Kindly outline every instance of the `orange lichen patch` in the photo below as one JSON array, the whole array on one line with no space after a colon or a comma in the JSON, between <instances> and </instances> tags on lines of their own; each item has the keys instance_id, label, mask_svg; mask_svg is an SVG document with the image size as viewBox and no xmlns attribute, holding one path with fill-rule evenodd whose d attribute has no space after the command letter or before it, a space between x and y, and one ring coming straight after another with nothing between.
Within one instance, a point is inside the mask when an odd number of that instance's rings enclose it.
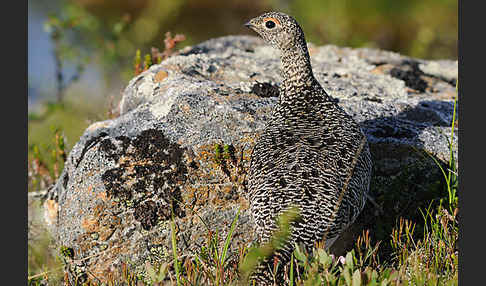
<instances>
[{"instance_id":1,"label":"orange lichen patch","mask_svg":"<svg viewBox=\"0 0 486 286\"><path fill-rule=\"evenodd\" d=\"M238 202L241 208L241 210L247 210L249 208L249 204L248 200L247 200L242 197L241 196L238 200Z\"/></svg>"},{"instance_id":2,"label":"orange lichen patch","mask_svg":"<svg viewBox=\"0 0 486 286\"><path fill-rule=\"evenodd\" d=\"M84 254L85 253L89 251L98 245L98 242L90 240L90 234L86 233L79 236L78 239L79 253L75 256L80 257L82 257Z\"/></svg>"},{"instance_id":3,"label":"orange lichen patch","mask_svg":"<svg viewBox=\"0 0 486 286\"><path fill-rule=\"evenodd\" d=\"M180 104L179 107L182 111L186 112L190 112L191 110L190 106L187 104Z\"/></svg>"},{"instance_id":4,"label":"orange lichen patch","mask_svg":"<svg viewBox=\"0 0 486 286\"><path fill-rule=\"evenodd\" d=\"M95 175L95 170L92 170L88 171L84 177L91 177Z\"/></svg>"},{"instance_id":5,"label":"orange lichen patch","mask_svg":"<svg viewBox=\"0 0 486 286\"><path fill-rule=\"evenodd\" d=\"M86 232L80 235L77 239L79 248L81 252L80 256L85 256L100 246L100 243L105 241L109 243L117 228L120 229L122 219L107 212L103 204L99 204L93 208L93 213L82 219L81 226Z\"/></svg>"},{"instance_id":6,"label":"orange lichen patch","mask_svg":"<svg viewBox=\"0 0 486 286\"><path fill-rule=\"evenodd\" d=\"M221 95L216 93L215 93L213 94L212 95L212 99L216 102L223 105L227 103L228 101L228 97L226 96Z\"/></svg>"},{"instance_id":7,"label":"orange lichen patch","mask_svg":"<svg viewBox=\"0 0 486 286\"><path fill-rule=\"evenodd\" d=\"M272 21L277 24L280 25L280 21L277 19L272 17L268 17L263 19L264 23L266 23L268 21Z\"/></svg>"},{"instance_id":8,"label":"orange lichen patch","mask_svg":"<svg viewBox=\"0 0 486 286\"><path fill-rule=\"evenodd\" d=\"M126 156L122 155L118 160L118 163L121 165L129 164L133 159L131 156ZM127 150L127 153L131 151L129 150Z\"/></svg>"},{"instance_id":9,"label":"orange lichen patch","mask_svg":"<svg viewBox=\"0 0 486 286\"><path fill-rule=\"evenodd\" d=\"M385 74L389 74L389 73L393 68L394 66L390 64L384 64L376 67L370 71L371 73L380 75Z\"/></svg>"},{"instance_id":10,"label":"orange lichen patch","mask_svg":"<svg viewBox=\"0 0 486 286\"><path fill-rule=\"evenodd\" d=\"M102 227L99 232L99 238L101 241L105 241L109 239L113 234L115 231L115 229L109 226L107 227Z\"/></svg>"},{"instance_id":11,"label":"orange lichen patch","mask_svg":"<svg viewBox=\"0 0 486 286\"><path fill-rule=\"evenodd\" d=\"M133 169L137 166L149 166L154 164L154 162L150 159L134 160L133 156L130 160L126 160L125 166L125 170L128 171L132 172L136 171Z\"/></svg>"},{"instance_id":12,"label":"orange lichen patch","mask_svg":"<svg viewBox=\"0 0 486 286\"><path fill-rule=\"evenodd\" d=\"M97 219L89 218L84 218L81 223L81 225L85 230L85 231L89 233L97 231L99 227L99 223Z\"/></svg>"},{"instance_id":13,"label":"orange lichen patch","mask_svg":"<svg viewBox=\"0 0 486 286\"><path fill-rule=\"evenodd\" d=\"M421 92L411 88L406 87L408 88L405 88L406 91L408 95L420 94Z\"/></svg>"},{"instance_id":14,"label":"orange lichen patch","mask_svg":"<svg viewBox=\"0 0 486 286\"><path fill-rule=\"evenodd\" d=\"M44 204L45 209L48 222L48 223L52 223L56 221L57 220L58 210L58 204L56 201L52 200L46 200L46 202Z\"/></svg>"},{"instance_id":15,"label":"orange lichen patch","mask_svg":"<svg viewBox=\"0 0 486 286\"><path fill-rule=\"evenodd\" d=\"M434 87L441 79L436 78L425 75L422 75L420 78L427 84L426 91L426 92L433 93L438 93L438 89L437 91ZM455 93L455 89L451 89L451 92L452 90L454 95ZM448 93L446 92L441 92L444 93ZM445 97L445 98L449 98L448 97ZM449 97L450 98L452 98L453 97ZM443 96L442 98L444 98Z\"/></svg>"},{"instance_id":16,"label":"orange lichen patch","mask_svg":"<svg viewBox=\"0 0 486 286\"><path fill-rule=\"evenodd\" d=\"M166 71L162 70L160 70L154 77L154 81L157 82L163 81L164 79L168 77L168 73Z\"/></svg>"},{"instance_id":17,"label":"orange lichen patch","mask_svg":"<svg viewBox=\"0 0 486 286\"><path fill-rule=\"evenodd\" d=\"M108 198L107 193L105 192L100 192L96 197L104 201L106 201Z\"/></svg>"},{"instance_id":18,"label":"orange lichen patch","mask_svg":"<svg viewBox=\"0 0 486 286\"><path fill-rule=\"evenodd\" d=\"M103 212L105 208L102 204L98 204L94 207L93 211L93 215L97 217L101 216L101 215Z\"/></svg>"},{"instance_id":19,"label":"orange lichen patch","mask_svg":"<svg viewBox=\"0 0 486 286\"><path fill-rule=\"evenodd\" d=\"M155 236L150 238L150 243L156 245L162 245L166 243L166 242L165 238L164 238L160 236Z\"/></svg>"},{"instance_id":20,"label":"orange lichen patch","mask_svg":"<svg viewBox=\"0 0 486 286\"><path fill-rule=\"evenodd\" d=\"M166 70L175 71L181 71L181 66L177 64L168 64L164 63L163 66Z\"/></svg>"}]
</instances>

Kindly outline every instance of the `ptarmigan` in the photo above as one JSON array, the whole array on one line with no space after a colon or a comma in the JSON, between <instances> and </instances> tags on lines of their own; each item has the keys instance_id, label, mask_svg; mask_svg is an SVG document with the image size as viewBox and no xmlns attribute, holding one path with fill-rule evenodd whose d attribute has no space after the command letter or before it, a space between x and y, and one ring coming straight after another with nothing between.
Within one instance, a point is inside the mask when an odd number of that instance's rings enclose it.
<instances>
[{"instance_id":1,"label":"ptarmigan","mask_svg":"<svg viewBox=\"0 0 486 286\"><path fill-rule=\"evenodd\" d=\"M290 239L258 268L252 276L254 280L262 282L272 278L271 271L275 257L284 265L289 262L295 243L301 244L310 252L317 242L324 242L327 249L335 241L343 230L353 223L365 204L370 182L372 163L367 141L357 122L343 110L314 77L304 33L295 18L279 12L270 12L252 19L245 25L256 32L269 44L280 51L283 82L280 88L279 102L275 106L263 132L253 149L248 177L248 196L251 214L256 224L256 231L262 243L268 241L276 229L276 218L292 206L297 206L301 218L292 224Z\"/></svg>"}]
</instances>

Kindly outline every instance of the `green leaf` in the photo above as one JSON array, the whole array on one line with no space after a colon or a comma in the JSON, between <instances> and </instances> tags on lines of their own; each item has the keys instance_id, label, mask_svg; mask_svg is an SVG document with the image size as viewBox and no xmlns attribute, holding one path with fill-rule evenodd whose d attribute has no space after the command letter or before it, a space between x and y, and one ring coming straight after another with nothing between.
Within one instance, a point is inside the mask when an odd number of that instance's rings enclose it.
<instances>
[{"instance_id":1,"label":"green leaf","mask_svg":"<svg viewBox=\"0 0 486 286\"><path fill-rule=\"evenodd\" d=\"M371 279L374 281L376 281L378 278L378 274L376 270L373 270L371 275Z\"/></svg>"},{"instance_id":2,"label":"green leaf","mask_svg":"<svg viewBox=\"0 0 486 286\"><path fill-rule=\"evenodd\" d=\"M172 211L172 218L170 226L171 226L171 236L174 260L174 266L176 274L177 286L181 285L180 278L180 274L177 251L177 244L175 230L174 216Z\"/></svg>"},{"instance_id":3,"label":"green leaf","mask_svg":"<svg viewBox=\"0 0 486 286\"><path fill-rule=\"evenodd\" d=\"M220 263L223 265L227 254L227 250L228 250L232 235L236 226L236 222L237 222L240 211L240 209L239 208L235 216L231 225L230 230L226 238L226 239L223 251L221 257Z\"/></svg>"},{"instance_id":4,"label":"green leaf","mask_svg":"<svg viewBox=\"0 0 486 286\"><path fill-rule=\"evenodd\" d=\"M328 255L324 249L319 248L317 251L318 261L319 259L320 264L322 264L326 269L332 262L332 258Z\"/></svg>"},{"instance_id":5,"label":"green leaf","mask_svg":"<svg viewBox=\"0 0 486 286\"><path fill-rule=\"evenodd\" d=\"M150 262L147 261L145 265L146 271L148 275L152 281L155 281L156 273L153 267L150 263Z\"/></svg>"},{"instance_id":6,"label":"green leaf","mask_svg":"<svg viewBox=\"0 0 486 286\"><path fill-rule=\"evenodd\" d=\"M345 266L343 270L343 275L346 282L346 285L351 285L352 282L349 268L348 268Z\"/></svg>"},{"instance_id":7,"label":"green leaf","mask_svg":"<svg viewBox=\"0 0 486 286\"><path fill-rule=\"evenodd\" d=\"M266 256L263 247L253 247L249 249L247 254L243 260L243 262L239 265L239 269L242 274L243 277L248 277L250 273L254 270L257 265L259 260L264 258Z\"/></svg>"},{"instance_id":8,"label":"green leaf","mask_svg":"<svg viewBox=\"0 0 486 286\"><path fill-rule=\"evenodd\" d=\"M356 269L354 273L353 272L352 282L352 286L360 286L361 284L361 273L359 269Z\"/></svg>"},{"instance_id":9,"label":"green leaf","mask_svg":"<svg viewBox=\"0 0 486 286\"><path fill-rule=\"evenodd\" d=\"M294 251L295 256L298 260L302 262L306 262L307 260L307 259L304 253L301 251L299 246L297 244Z\"/></svg>"},{"instance_id":10,"label":"green leaf","mask_svg":"<svg viewBox=\"0 0 486 286\"><path fill-rule=\"evenodd\" d=\"M293 286L294 282L294 274L293 270L294 270L293 262L294 258L293 253L291 254L290 271L290 286Z\"/></svg>"},{"instance_id":11,"label":"green leaf","mask_svg":"<svg viewBox=\"0 0 486 286\"><path fill-rule=\"evenodd\" d=\"M390 278L390 282L397 279L398 277L398 273L399 275L398 271L393 271L390 273L389 280Z\"/></svg>"},{"instance_id":12,"label":"green leaf","mask_svg":"<svg viewBox=\"0 0 486 286\"><path fill-rule=\"evenodd\" d=\"M167 272L168 264L169 263L165 262L160 266L159 271L157 278L157 282L162 282L165 278Z\"/></svg>"},{"instance_id":13,"label":"green leaf","mask_svg":"<svg viewBox=\"0 0 486 286\"><path fill-rule=\"evenodd\" d=\"M350 267L352 270L353 268L353 256L352 252L348 252L346 255L345 259L346 265Z\"/></svg>"}]
</instances>

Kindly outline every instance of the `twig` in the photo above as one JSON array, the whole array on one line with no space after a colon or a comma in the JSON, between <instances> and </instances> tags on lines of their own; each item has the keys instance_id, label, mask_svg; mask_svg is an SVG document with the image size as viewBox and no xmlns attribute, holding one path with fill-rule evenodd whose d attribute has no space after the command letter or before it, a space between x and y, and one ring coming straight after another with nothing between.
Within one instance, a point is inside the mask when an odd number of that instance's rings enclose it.
<instances>
[{"instance_id":1,"label":"twig","mask_svg":"<svg viewBox=\"0 0 486 286\"><path fill-rule=\"evenodd\" d=\"M49 273L51 273L58 270L62 269L64 267L58 267L58 268L40 273L30 276L28 276L28 280L29 280L43 276Z\"/></svg>"}]
</instances>

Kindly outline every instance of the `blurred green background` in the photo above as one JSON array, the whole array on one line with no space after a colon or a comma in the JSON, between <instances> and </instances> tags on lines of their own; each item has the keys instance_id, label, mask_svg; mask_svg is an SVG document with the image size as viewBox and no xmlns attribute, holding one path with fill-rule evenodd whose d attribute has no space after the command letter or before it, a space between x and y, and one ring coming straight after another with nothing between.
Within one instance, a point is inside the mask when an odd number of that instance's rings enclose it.
<instances>
[{"instance_id":1,"label":"blurred green background","mask_svg":"<svg viewBox=\"0 0 486 286\"><path fill-rule=\"evenodd\" d=\"M134 75L134 58L138 48L143 58L154 46L164 51L164 36L166 32L185 35L185 40L177 44L176 49L195 44L211 38L234 34L256 35L241 25L249 19L267 11L276 10L291 14L298 20L305 32L307 40L319 45L332 44L340 46L380 48L419 58L430 59L457 59L458 17L458 2L454 0L262 0L257 1L239 0L54 0L28 0L28 42L29 158L50 158L55 161L54 150L59 148L53 139L56 132L63 134L66 143L64 147L68 150L74 145L86 127L92 122L113 117L108 110L119 102L123 88Z\"/></svg>"}]
</instances>

